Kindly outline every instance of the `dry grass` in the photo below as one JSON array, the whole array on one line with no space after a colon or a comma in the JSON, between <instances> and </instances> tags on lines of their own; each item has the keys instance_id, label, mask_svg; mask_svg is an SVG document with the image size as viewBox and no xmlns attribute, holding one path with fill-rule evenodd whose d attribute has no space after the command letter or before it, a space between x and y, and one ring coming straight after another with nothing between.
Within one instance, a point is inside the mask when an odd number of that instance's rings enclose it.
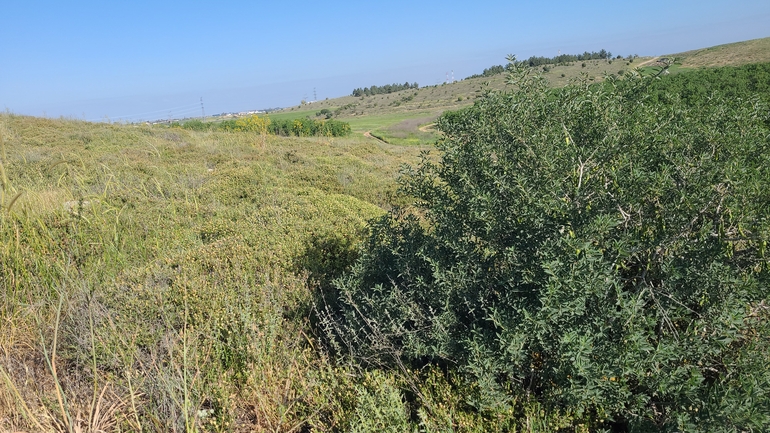
<instances>
[{"instance_id":1,"label":"dry grass","mask_svg":"<svg viewBox=\"0 0 770 433\"><path fill-rule=\"evenodd\" d=\"M752 40L722 45L675 54L668 57L681 58L681 64L683 68L695 68L729 66L739 66L747 64L770 62L770 38L763 38Z\"/></svg>"},{"instance_id":2,"label":"dry grass","mask_svg":"<svg viewBox=\"0 0 770 433\"><path fill-rule=\"evenodd\" d=\"M329 372L329 361L308 349L311 339L302 337L311 295L303 270L295 264L312 238L327 233L358 233L367 221L388 207L400 164L416 161L421 148L370 143L354 138L268 138L263 147L251 134L194 132L156 127L136 127L33 118L0 114L3 183L0 204L0 386L0 431L290 431L313 424L319 429L342 421L328 391L340 379Z\"/></svg>"},{"instance_id":3,"label":"dry grass","mask_svg":"<svg viewBox=\"0 0 770 433\"><path fill-rule=\"evenodd\" d=\"M128 418L132 408L129 403L139 397L134 393L127 397L109 378L94 370L90 378L72 375L71 370L74 366L68 361L61 358L60 335L61 311L71 309L72 305L62 295L54 316L50 318L51 309L39 307L35 324L50 323L48 327L38 325L39 341L36 345L33 328L10 322L0 347L3 361L0 365L0 428L4 431L22 431L30 428L36 431L51 431L71 433L90 433L116 431L121 423L129 427L136 417Z\"/></svg>"}]
</instances>

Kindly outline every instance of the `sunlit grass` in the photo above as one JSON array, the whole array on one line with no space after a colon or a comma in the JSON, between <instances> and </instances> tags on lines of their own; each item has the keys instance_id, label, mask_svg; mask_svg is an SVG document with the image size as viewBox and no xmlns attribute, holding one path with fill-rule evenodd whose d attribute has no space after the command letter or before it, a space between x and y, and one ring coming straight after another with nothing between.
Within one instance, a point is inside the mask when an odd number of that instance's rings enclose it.
<instances>
[{"instance_id":1,"label":"sunlit grass","mask_svg":"<svg viewBox=\"0 0 770 433\"><path fill-rule=\"evenodd\" d=\"M124 126L6 115L0 116L4 180L0 226L0 398L0 431L228 431L239 429L282 431L342 423L347 414L331 396L345 379L320 352L312 351L312 340L305 325L312 297L300 259L312 239L333 234L358 237L368 220L383 213L390 203L399 166L416 161L420 148L402 148L354 138L268 138L264 146L252 134L190 131L142 126Z\"/></svg>"}]
</instances>

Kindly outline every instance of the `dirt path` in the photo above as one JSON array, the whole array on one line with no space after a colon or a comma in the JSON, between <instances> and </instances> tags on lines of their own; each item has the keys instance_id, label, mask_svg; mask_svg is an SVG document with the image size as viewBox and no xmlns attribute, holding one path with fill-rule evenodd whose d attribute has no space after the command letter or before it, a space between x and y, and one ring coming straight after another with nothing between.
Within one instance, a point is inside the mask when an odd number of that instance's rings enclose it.
<instances>
[{"instance_id":1,"label":"dirt path","mask_svg":"<svg viewBox=\"0 0 770 433\"><path fill-rule=\"evenodd\" d=\"M659 57L654 57L654 58L644 61L634 66L640 68L649 64L657 62L659 59Z\"/></svg>"},{"instance_id":2,"label":"dirt path","mask_svg":"<svg viewBox=\"0 0 770 433\"><path fill-rule=\"evenodd\" d=\"M436 123L434 122L435 123L430 123L419 127L418 129L422 132L431 132L431 130L435 130Z\"/></svg>"},{"instance_id":3,"label":"dirt path","mask_svg":"<svg viewBox=\"0 0 770 433\"><path fill-rule=\"evenodd\" d=\"M389 144L388 142L378 137L371 135L371 131L367 131L362 134L365 136L365 137L374 139L381 142L381 143L388 144Z\"/></svg>"}]
</instances>

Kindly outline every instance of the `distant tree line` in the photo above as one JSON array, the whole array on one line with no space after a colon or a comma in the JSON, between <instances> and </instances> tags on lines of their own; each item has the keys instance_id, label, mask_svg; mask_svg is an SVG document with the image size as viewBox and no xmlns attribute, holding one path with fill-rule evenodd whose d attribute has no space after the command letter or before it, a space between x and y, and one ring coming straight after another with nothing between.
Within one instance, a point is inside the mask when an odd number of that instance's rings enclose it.
<instances>
[{"instance_id":1,"label":"distant tree line","mask_svg":"<svg viewBox=\"0 0 770 433\"><path fill-rule=\"evenodd\" d=\"M531 67L535 67L544 65L563 64L577 61L594 60L612 59L612 53L603 49L598 52L590 52L586 51L582 54L573 55L571 54L564 54L553 57L552 58L540 56L533 56L523 62Z\"/></svg>"},{"instance_id":2,"label":"distant tree line","mask_svg":"<svg viewBox=\"0 0 770 433\"><path fill-rule=\"evenodd\" d=\"M523 61L517 61L516 65L527 65L531 67L537 67L547 65L560 65L578 61L595 60L609 60L613 58L611 52L602 49L596 53L596 51L590 52L586 51L582 54L564 54L553 57L533 56ZM472 78L489 77L500 74L510 69L513 64L509 64L506 66L498 65L492 66L486 69L480 74L474 74L466 78ZM628 56L631 59L636 56ZM616 57L621 59L621 56Z\"/></svg>"},{"instance_id":3,"label":"distant tree line","mask_svg":"<svg viewBox=\"0 0 770 433\"><path fill-rule=\"evenodd\" d=\"M406 82L403 84L397 84L397 83L380 86L372 85L371 87L359 88L354 89L351 95L357 97L366 96L370 96L380 94L385 94L392 93L404 90L415 89L420 88L417 82L412 83Z\"/></svg>"}]
</instances>

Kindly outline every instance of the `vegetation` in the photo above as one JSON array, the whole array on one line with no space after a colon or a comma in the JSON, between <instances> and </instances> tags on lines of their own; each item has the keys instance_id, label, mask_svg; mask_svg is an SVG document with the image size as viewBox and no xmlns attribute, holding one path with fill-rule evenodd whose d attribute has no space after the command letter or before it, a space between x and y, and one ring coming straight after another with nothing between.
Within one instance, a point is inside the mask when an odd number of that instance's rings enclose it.
<instances>
[{"instance_id":1,"label":"vegetation","mask_svg":"<svg viewBox=\"0 0 770 433\"><path fill-rule=\"evenodd\" d=\"M468 77L468 79L486 77L490 77L504 73L508 69L501 65L496 65L490 67L483 70L482 74L475 74Z\"/></svg>"},{"instance_id":2,"label":"vegetation","mask_svg":"<svg viewBox=\"0 0 770 433\"><path fill-rule=\"evenodd\" d=\"M398 93L320 101L302 110L217 122L189 121L175 127L101 124L0 115L0 431L121 432L212 431L335 432L770 431L770 262L766 253L770 231L770 94L767 64L643 77L627 64L608 70L604 59L573 65L548 65L549 73L513 61L504 74ZM346 122L322 121L331 111ZM362 137L367 131L389 143Z\"/></svg>"},{"instance_id":3,"label":"vegetation","mask_svg":"<svg viewBox=\"0 0 770 433\"><path fill-rule=\"evenodd\" d=\"M770 37L733 43L679 53L668 56L682 59L683 66L686 68L696 68L730 66L739 66L749 64L763 63L770 62Z\"/></svg>"},{"instance_id":4,"label":"vegetation","mask_svg":"<svg viewBox=\"0 0 770 433\"><path fill-rule=\"evenodd\" d=\"M612 53L603 49L598 52L589 52L587 51L582 54L573 55L567 54L562 54L551 58L540 56L532 56L522 63L531 67L535 67L553 65L565 65L579 61L583 62L587 60L605 60L612 59ZM513 64L511 62L506 66L498 65L485 69L482 74L475 74L468 77L469 78L491 77L511 70ZM543 72L549 72L551 68L543 68ZM633 61L633 58L639 56L629 56L629 61ZM585 68L585 62L580 65Z\"/></svg>"},{"instance_id":5,"label":"vegetation","mask_svg":"<svg viewBox=\"0 0 770 433\"><path fill-rule=\"evenodd\" d=\"M536 67L546 65L556 65L569 63L578 61L593 60L603 60L612 59L612 53L602 49L598 52L589 52L587 51L582 54L573 55L567 54L562 54L551 58L540 56L533 56L523 62L531 67Z\"/></svg>"},{"instance_id":6,"label":"vegetation","mask_svg":"<svg viewBox=\"0 0 770 433\"><path fill-rule=\"evenodd\" d=\"M352 96L358 97L365 96L369 96L381 94L387 94L397 92L404 90L414 89L418 89L419 87L418 83L409 83L407 82L403 84L392 84L381 86L372 85L371 87L353 89Z\"/></svg>"},{"instance_id":7,"label":"vegetation","mask_svg":"<svg viewBox=\"0 0 770 433\"><path fill-rule=\"evenodd\" d=\"M765 102L770 104L770 63L763 63L731 67L711 68L703 70L692 70L680 69L678 73L667 77L663 80L656 80L650 83L646 91L653 100L670 104L680 102L688 106L700 104L712 95L717 94L726 99L731 100L743 99L757 96ZM660 68L652 68L652 73Z\"/></svg>"},{"instance_id":8,"label":"vegetation","mask_svg":"<svg viewBox=\"0 0 770 433\"><path fill-rule=\"evenodd\" d=\"M306 275L321 264L313 253L319 244L354 245L367 220L381 214L390 204L398 166L415 160L420 148L403 148L342 138L288 138L268 136L264 146L255 146L255 134L223 131L192 131L179 128L100 124L5 115L0 117L0 310L0 431L247 431L347 430L359 423L353 414L366 412L367 402L398 389L391 374L378 375L384 384L368 385L347 367L335 365L316 348L307 324L311 298Z\"/></svg>"},{"instance_id":9,"label":"vegetation","mask_svg":"<svg viewBox=\"0 0 770 433\"><path fill-rule=\"evenodd\" d=\"M467 411L481 415L487 430L514 425L526 411L520 402L535 402L576 428L646 431L762 431L770 428L770 373L766 367L770 354L770 262L766 253L770 230L770 117L767 104L750 92L728 97L717 91L687 104L651 98L647 89L663 90L671 81L634 77L597 86L580 83L553 91L527 68L516 67L511 77L517 91L487 94L470 108L445 114L437 123L446 138L439 143L439 161L427 158L402 179L403 191L415 199L414 207L395 210L377 221L353 271L333 284L333 296L326 295L319 320L332 348L366 366L394 371L439 367L464 400L447 415L417 393L422 409L454 426L461 425L459 413Z\"/></svg>"},{"instance_id":10,"label":"vegetation","mask_svg":"<svg viewBox=\"0 0 770 433\"><path fill-rule=\"evenodd\" d=\"M435 142L437 138L435 131L425 127L433 123L439 115L435 114L429 116L405 119L397 123L388 125L372 130L371 134L379 139L392 144L409 145L431 144Z\"/></svg>"},{"instance_id":11,"label":"vegetation","mask_svg":"<svg viewBox=\"0 0 770 433\"><path fill-rule=\"evenodd\" d=\"M344 137L350 134L351 130L349 123L332 119L328 120L316 120L305 118L299 118L291 120L275 121L268 126L268 131L274 135L303 137L310 136Z\"/></svg>"},{"instance_id":12,"label":"vegetation","mask_svg":"<svg viewBox=\"0 0 770 433\"><path fill-rule=\"evenodd\" d=\"M327 109L333 112L335 118L353 123L364 117L374 117L384 119L390 116L399 118L391 124L382 124L364 131L389 128L408 117L417 118L425 117L425 112L442 112L472 105L482 89L493 90L502 90L506 88L506 73L497 73L506 66L498 65L487 68L487 75L477 75L449 84L422 87L418 89L403 90L404 95L416 93L412 100L395 105L392 94L380 94L364 98L348 96L313 103L313 110L296 106L271 115L272 119L285 116L292 118L316 115L320 110ZM676 54L672 54L666 57L680 59L682 64L674 64L669 69L670 73L698 68L770 62L770 37ZM654 58L630 55L621 60L614 54L615 64L611 65L604 59L573 61L548 65L549 71L543 74L552 87L562 87L586 74L590 81L599 82L611 74L619 75L621 70L625 73L637 67L642 68L654 62ZM580 57L592 57L593 52L584 53ZM414 130L413 135L420 135L422 131Z\"/></svg>"}]
</instances>

